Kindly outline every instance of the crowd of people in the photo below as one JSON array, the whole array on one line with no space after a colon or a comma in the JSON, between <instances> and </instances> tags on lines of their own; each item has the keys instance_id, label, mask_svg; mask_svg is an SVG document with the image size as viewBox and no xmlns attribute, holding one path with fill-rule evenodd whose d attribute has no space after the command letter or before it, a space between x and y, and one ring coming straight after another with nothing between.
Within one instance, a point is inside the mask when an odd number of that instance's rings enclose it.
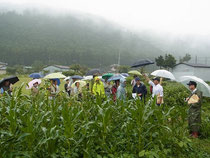
<instances>
[{"instance_id":1,"label":"crowd of people","mask_svg":"<svg viewBox=\"0 0 210 158\"><path fill-rule=\"evenodd\" d=\"M103 81L99 77L95 75L91 81L87 82L77 79L73 79L69 78L64 81L66 82L64 85L65 93L70 97L77 97L81 101L84 91L90 92L93 96L100 96L103 100L107 97L112 98L114 101L121 100L125 101L128 98L126 90L126 85L127 85L125 76L117 80L111 81L107 78ZM191 90L190 96L186 100L189 106L189 119L188 121L191 135L196 138L198 137L200 131L201 117L201 113L202 93L197 88L197 83L193 81L188 82L189 89ZM151 94L151 99L156 99L156 106L160 106L164 103L163 98L164 94L163 92L163 88L161 84L162 82L162 78L157 77L150 79L145 73L143 76L146 82L150 85L149 89ZM148 91L145 83L138 76L134 75L133 79L130 83L132 87L132 99L139 99L145 103L146 103L146 96L148 95ZM49 92L49 98L54 99L59 92L60 79L50 79L50 85L46 88ZM13 88L12 84L9 80L5 80L1 82L1 86L0 92L2 96L5 92L12 97ZM39 92L39 86L42 81L37 79L32 81L32 87L30 87L32 96L36 96Z\"/></svg>"}]
</instances>

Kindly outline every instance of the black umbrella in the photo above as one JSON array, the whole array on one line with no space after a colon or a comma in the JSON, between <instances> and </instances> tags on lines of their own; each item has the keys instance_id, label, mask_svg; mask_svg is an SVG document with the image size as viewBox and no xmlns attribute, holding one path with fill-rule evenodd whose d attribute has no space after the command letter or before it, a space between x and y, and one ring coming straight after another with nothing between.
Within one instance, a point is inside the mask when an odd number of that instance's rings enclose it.
<instances>
[{"instance_id":1,"label":"black umbrella","mask_svg":"<svg viewBox=\"0 0 210 158\"><path fill-rule=\"evenodd\" d=\"M98 69L92 69L86 73L86 76L99 75L101 74L101 71Z\"/></svg>"},{"instance_id":2,"label":"black umbrella","mask_svg":"<svg viewBox=\"0 0 210 158\"><path fill-rule=\"evenodd\" d=\"M154 64L154 62L149 59L144 59L140 60L132 64L131 67L132 68L144 66L152 64Z\"/></svg>"},{"instance_id":3,"label":"black umbrella","mask_svg":"<svg viewBox=\"0 0 210 158\"><path fill-rule=\"evenodd\" d=\"M4 84L7 80L8 81L12 84L14 84L19 81L19 78L16 76L10 76L12 77L5 78L0 81L0 87L4 86Z\"/></svg>"}]
</instances>

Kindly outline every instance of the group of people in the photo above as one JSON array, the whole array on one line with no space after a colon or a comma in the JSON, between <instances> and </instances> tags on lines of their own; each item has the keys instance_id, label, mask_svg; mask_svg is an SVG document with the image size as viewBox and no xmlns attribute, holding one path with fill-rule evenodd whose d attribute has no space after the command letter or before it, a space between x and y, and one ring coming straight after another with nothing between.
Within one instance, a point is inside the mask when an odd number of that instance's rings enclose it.
<instances>
[{"instance_id":1,"label":"group of people","mask_svg":"<svg viewBox=\"0 0 210 158\"><path fill-rule=\"evenodd\" d=\"M123 76L120 80L115 80L113 84L109 81L107 77L103 83L98 76L94 76L92 81L90 83L86 83L85 86L81 86L81 80L71 79L73 80L67 79L65 85L64 84L65 92L70 96L76 96L81 99L83 94L83 90L85 89L90 92L94 96L99 96L102 98L109 97L113 99L114 101L119 100L126 100L127 96L126 87L126 80ZM198 137L200 131L201 119L202 92L197 89L197 83L191 80L188 84L189 88L191 91L190 96L186 100L189 106L188 116L188 120L190 133L194 138ZM162 80L158 77L152 78L154 79L149 79L147 75L143 75L143 76L150 86L151 93L152 99L156 99L156 105L159 106L163 103L163 88L161 85ZM131 80L132 90L132 96L134 99L138 98L145 101L146 97L148 93L147 89L145 85L138 76L134 75L132 82ZM55 79L50 79L50 85L47 89L50 93L50 98L54 99L59 92L59 80ZM12 85L9 80L5 80L1 86L0 91L1 95L7 92L11 97L13 89ZM39 93L39 83L34 81L31 91L34 96Z\"/></svg>"}]
</instances>

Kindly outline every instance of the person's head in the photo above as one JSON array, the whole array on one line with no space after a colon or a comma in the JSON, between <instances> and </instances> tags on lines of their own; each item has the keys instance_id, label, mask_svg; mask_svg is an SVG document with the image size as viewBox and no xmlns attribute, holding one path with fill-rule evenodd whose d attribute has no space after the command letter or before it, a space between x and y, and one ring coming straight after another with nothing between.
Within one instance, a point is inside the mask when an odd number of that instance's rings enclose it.
<instances>
[{"instance_id":1,"label":"person's head","mask_svg":"<svg viewBox=\"0 0 210 158\"><path fill-rule=\"evenodd\" d=\"M88 84L87 82L86 87L89 88L89 83Z\"/></svg>"},{"instance_id":2,"label":"person's head","mask_svg":"<svg viewBox=\"0 0 210 158\"><path fill-rule=\"evenodd\" d=\"M34 87L38 87L38 82L37 82L33 84Z\"/></svg>"},{"instance_id":3,"label":"person's head","mask_svg":"<svg viewBox=\"0 0 210 158\"><path fill-rule=\"evenodd\" d=\"M137 85L140 85L141 83L141 81L139 77L136 77L135 80Z\"/></svg>"},{"instance_id":4,"label":"person's head","mask_svg":"<svg viewBox=\"0 0 210 158\"><path fill-rule=\"evenodd\" d=\"M116 80L115 83L116 87L118 87L120 83L120 80Z\"/></svg>"},{"instance_id":5,"label":"person's head","mask_svg":"<svg viewBox=\"0 0 210 158\"><path fill-rule=\"evenodd\" d=\"M10 87L10 82L9 81L5 81L4 86L8 87L9 85Z\"/></svg>"},{"instance_id":6,"label":"person's head","mask_svg":"<svg viewBox=\"0 0 210 158\"><path fill-rule=\"evenodd\" d=\"M126 87L126 80L123 78L120 79L120 84L122 87Z\"/></svg>"},{"instance_id":7,"label":"person's head","mask_svg":"<svg viewBox=\"0 0 210 158\"><path fill-rule=\"evenodd\" d=\"M81 83L77 82L75 84L78 89L80 85L80 84Z\"/></svg>"},{"instance_id":8,"label":"person's head","mask_svg":"<svg viewBox=\"0 0 210 158\"><path fill-rule=\"evenodd\" d=\"M100 78L96 77L95 78L96 83L100 83Z\"/></svg>"},{"instance_id":9,"label":"person's head","mask_svg":"<svg viewBox=\"0 0 210 158\"><path fill-rule=\"evenodd\" d=\"M193 91L195 88L196 90L197 84L195 81L190 81L187 85L188 85L190 90Z\"/></svg>"},{"instance_id":10,"label":"person's head","mask_svg":"<svg viewBox=\"0 0 210 158\"><path fill-rule=\"evenodd\" d=\"M67 85L70 81L68 78L66 81Z\"/></svg>"},{"instance_id":11,"label":"person's head","mask_svg":"<svg viewBox=\"0 0 210 158\"><path fill-rule=\"evenodd\" d=\"M159 77L155 77L153 80L154 84L157 85L160 83L160 78Z\"/></svg>"},{"instance_id":12,"label":"person's head","mask_svg":"<svg viewBox=\"0 0 210 158\"><path fill-rule=\"evenodd\" d=\"M133 77L134 79L137 78L137 75L134 75Z\"/></svg>"}]
</instances>

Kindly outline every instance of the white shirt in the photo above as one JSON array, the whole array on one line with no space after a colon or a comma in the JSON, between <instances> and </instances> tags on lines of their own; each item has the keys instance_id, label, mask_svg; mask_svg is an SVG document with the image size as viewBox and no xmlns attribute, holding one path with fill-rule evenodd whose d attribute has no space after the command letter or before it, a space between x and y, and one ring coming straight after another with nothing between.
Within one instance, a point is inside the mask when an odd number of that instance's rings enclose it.
<instances>
[{"instance_id":1,"label":"white shirt","mask_svg":"<svg viewBox=\"0 0 210 158\"><path fill-rule=\"evenodd\" d=\"M163 97L163 87L159 84L155 85L150 79L149 83L153 88L152 97L154 97L156 95L160 95L160 97Z\"/></svg>"}]
</instances>

